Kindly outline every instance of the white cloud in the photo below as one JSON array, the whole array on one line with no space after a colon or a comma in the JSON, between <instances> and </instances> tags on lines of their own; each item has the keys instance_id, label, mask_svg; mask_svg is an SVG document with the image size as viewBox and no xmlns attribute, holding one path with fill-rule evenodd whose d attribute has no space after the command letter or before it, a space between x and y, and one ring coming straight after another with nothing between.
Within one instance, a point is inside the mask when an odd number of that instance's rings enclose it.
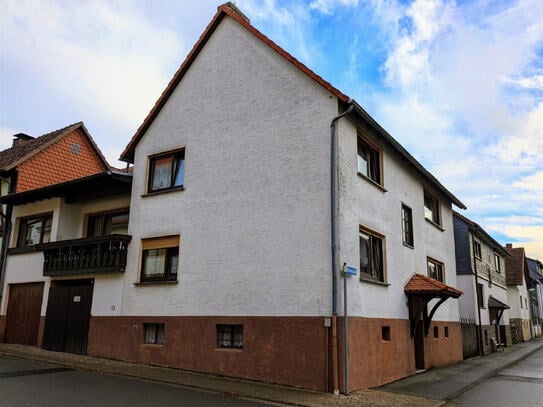
<instances>
[{"instance_id":1,"label":"white cloud","mask_svg":"<svg viewBox=\"0 0 543 407\"><path fill-rule=\"evenodd\" d=\"M318 11L325 14L332 14L334 8L338 6L350 6L348 7L358 6L360 0L312 0L309 5L309 9Z\"/></svg>"},{"instance_id":2,"label":"white cloud","mask_svg":"<svg viewBox=\"0 0 543 407\"><path fill-rule=\"evenodd\" d=\"M3 127L0 127L0 151L11 147L12 145L13 135L19 133L19 131L16 131L12 129Z\"/></svg>"}]
</instances>

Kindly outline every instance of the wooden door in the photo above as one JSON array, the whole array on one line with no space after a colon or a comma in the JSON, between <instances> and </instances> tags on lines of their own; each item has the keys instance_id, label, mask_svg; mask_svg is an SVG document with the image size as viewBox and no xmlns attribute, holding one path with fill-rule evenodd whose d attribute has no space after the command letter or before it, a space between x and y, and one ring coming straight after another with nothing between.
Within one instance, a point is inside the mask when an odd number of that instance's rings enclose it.
<instances>
[{"instance_id":1,"label":"wooden door","mask_svg":"<svg viewBox=\"0 0 543 407\"><path fill-rule=\"evenodd\" d=\"M93 280L71 280L73 281L58 282L50 288L46 319L43 344L44 349L80 354L85 354L87 349L88 337L93 290Z\"/></svg>"},{"instance_id":2,"label":"wooden door","mask_svg":"<svg viewBox=\"0 0 543 407\"><path fill-rule=\"evenodd\" d=\"M9 293L6 322L6 326L5 343L11 343L33 345L37 345L40 322L40 318L43 296L43 292L44 282L20 284L9 284Z\"/></svg>"}]
</instances>

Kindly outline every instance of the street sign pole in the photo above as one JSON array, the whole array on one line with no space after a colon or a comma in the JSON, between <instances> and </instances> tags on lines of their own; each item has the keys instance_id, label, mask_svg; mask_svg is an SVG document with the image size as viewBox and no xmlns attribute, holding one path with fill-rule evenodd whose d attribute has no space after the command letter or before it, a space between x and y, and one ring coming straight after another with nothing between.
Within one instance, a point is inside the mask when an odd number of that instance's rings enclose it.
<instances>
[{"instance_id":1,"label":"street sign pole","mask_svg":"<svg viewBox=\"0 0 543 407\"><path fill-rule=\"evenodd\" d=\"M348 347L348 329L347 290L347 277L350 276L356 275L357 270L353 267L349 266L344 262L342 269L342 273L344 285L343 301L344 303L344 384L345 388L344 391L345 395L349 395L349 371L348 354L349 356Z\"/></svg>"}]
</instances>

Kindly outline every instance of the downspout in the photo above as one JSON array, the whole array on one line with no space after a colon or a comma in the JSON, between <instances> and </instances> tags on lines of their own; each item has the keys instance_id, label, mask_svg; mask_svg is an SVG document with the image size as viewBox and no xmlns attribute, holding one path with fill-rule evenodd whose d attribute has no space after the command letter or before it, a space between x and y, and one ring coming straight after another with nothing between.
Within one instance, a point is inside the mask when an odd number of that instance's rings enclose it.
<instances>
[{"instance_id":1,"label":"downspout","mask_svg":"<svg viewBox=\"0 0 543 407\"><path fill-rule=\"evenodd\" d=\"M336 218L337 196L336 192L337 184L336 143L336 124L338 120L352 111L354 107L352 100L350 98L348 102L349 106L348 109L339 115L332 119L330 127L331 144L330 173L330 181L331 191L330 195L331 209L331 244L332 266L332 360L333 390L334 394L339 395L339 359L337 339L337 333L338 329L337 322L337 285L338 265L336 249L337 249L336 222ZM347 372L347 365L345 367Z\"/></svg>"},{"instance_id":2,"label":"downspout","mask_svg":"<svg viewBox=\"0 0 543 407\"><path fill-rule=\"evenodd\" d=\"M481 305L479 300L478 289L478 277L476 260L475 255L475 238L472 232L472 238L473 244L472 242L473 262L473 272L475 277L476 289L477 308L478 316L478 334L479 352L480 356L484 356L483 347L482 336L481 311Z\"/></svg>"}]
</instances>

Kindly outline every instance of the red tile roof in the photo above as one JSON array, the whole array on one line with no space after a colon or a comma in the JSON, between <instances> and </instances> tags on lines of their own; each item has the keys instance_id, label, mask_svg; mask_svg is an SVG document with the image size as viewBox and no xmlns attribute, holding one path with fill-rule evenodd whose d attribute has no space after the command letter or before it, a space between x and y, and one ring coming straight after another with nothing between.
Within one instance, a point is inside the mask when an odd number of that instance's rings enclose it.
<instances>
[{"instance_id":1,"label":"red tile roof","mask_svg":"<svg viewBox=\"0 0 543 407\"><path fill-rule=\"evenodd\" d=\"M505 257L505 265L506 281L508 285L524 285L524 273L526 265L525 253L524 248L518 248L506 247L507 252L512 256L510 257Z\"/></svg>"},{"instance_id":2,"label":"red tile roof","mask_svg":"<svg viewBox=\"0 0 543 407\"><path fill-rule=\"evenodd\" d=\"M406 294L423 294L446 295L456 298L463 294L463 292L453 287L447 285L439 281L423 275L419 274L415 274L409 281L405 286L404 290Z\"/></svg>"}]
</instances>

